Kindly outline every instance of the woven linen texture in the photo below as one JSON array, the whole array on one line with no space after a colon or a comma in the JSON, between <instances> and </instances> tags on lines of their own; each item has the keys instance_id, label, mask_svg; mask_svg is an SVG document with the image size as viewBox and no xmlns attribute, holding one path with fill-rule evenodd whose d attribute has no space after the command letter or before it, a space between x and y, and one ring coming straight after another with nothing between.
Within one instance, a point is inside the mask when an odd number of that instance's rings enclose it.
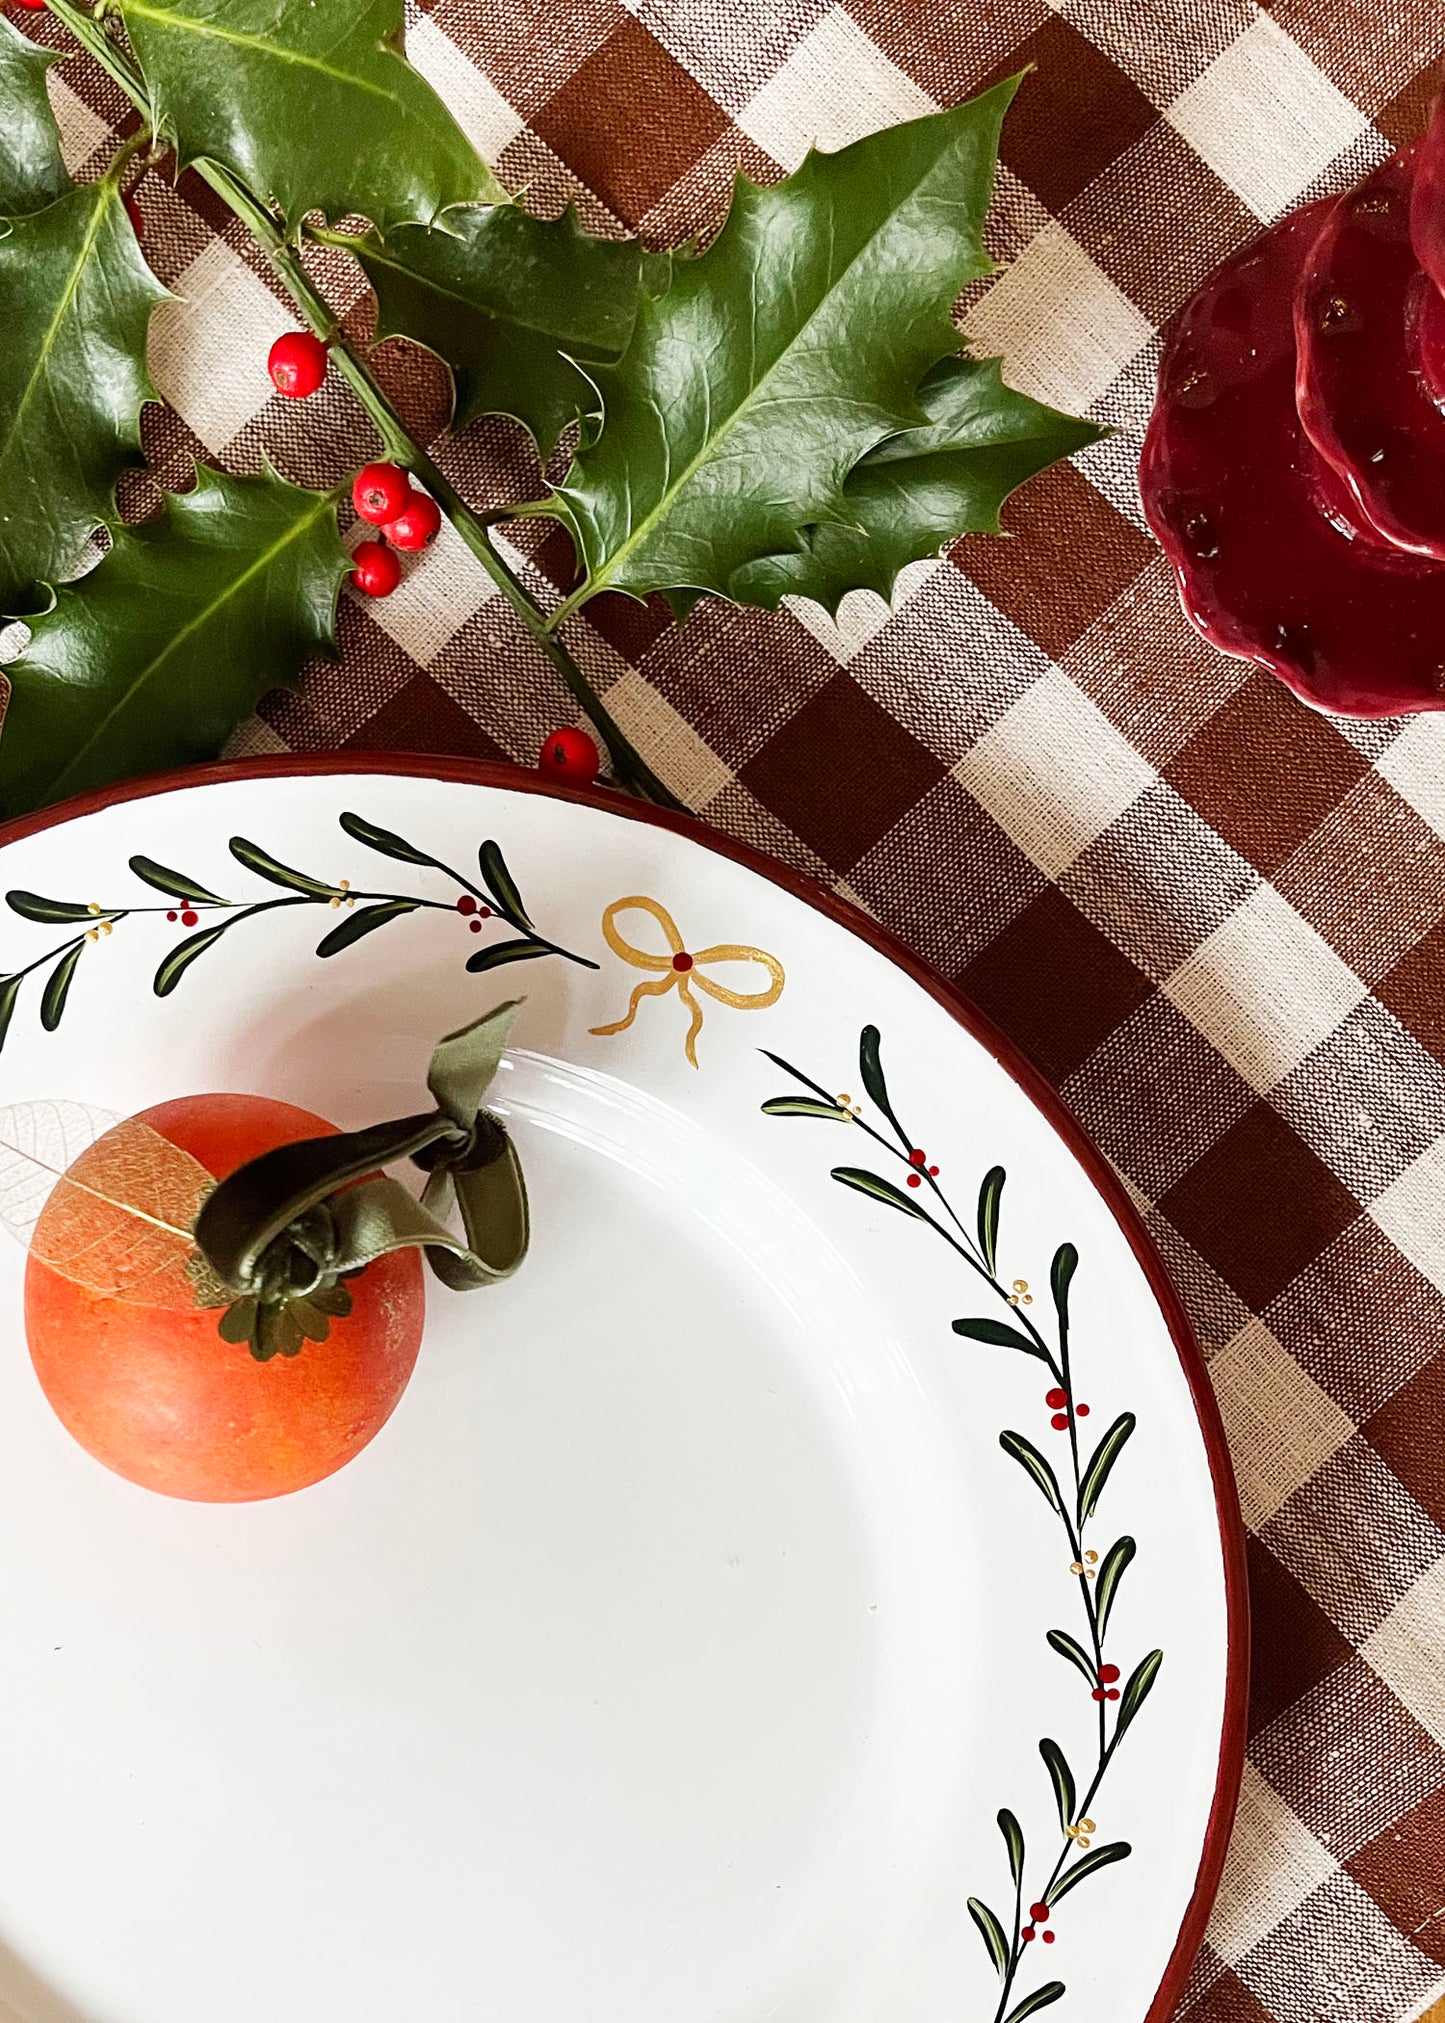
<instances>
[{"instance_id":1,"label":"woven linen texture","mask_svg":"<svg viewBox=\"0 0 1445 2023\"><path fill-rule=\"evenodd\" d=\"M879 127L957 101L1010 71L1033 65L1005 131L991 245L1001 270L961 304L960 322L1022 390L1112 425L1110 438L1031 484L1009 509L1012 539L971 538L905 574L894 609L855 595L834 624L805 604L769 616L706 603L680 632L662 607L601 596L570 628L575 652L635 742L704 820L835 886L876 915L992 1015L1049 1077L1132 1187L1192 1312L1224 1411L1248 1525L1255 1630L1250 1755L1225 1883L1180 2013L1195 2023L1405 2023L1445 1994L1445 716L1356 725L1315 716L1266 675L1212 653L1187 628L1140 510L1134 473L1165 321L1214 265L1297 202L1346 186L1420 129L1445 44L1434 0L805 0L439 0L408 8L408 51L506 182L546 215L574 200L589 228L670 243L717 227L737 170L765 180ZM232 749L396 748L530 761L569 698L449 529L390 600L342 603L340 663L311 669L301 695L273 698ZM185 486L191 456L331 484L356 464L365 437L336 376L303 410L270 396L264 354L293 315L242 233L197 179L143 181L148 256L179 297L155 317L152 366L169 406L148 411L147 448L163 481ZM135 117L88 62L50 74L72 169L92 172ZM537 485L518 433L493 421L437 446L444 468L481 504ZM421 433L440 428L445 388L434 361L390 344L377 366ZM533 521L509 551L548 599L572 580L567 537ZM370 306L348 261L323 252L312 263L355 334L366 335Z\"/></svg>"}]
</instances>

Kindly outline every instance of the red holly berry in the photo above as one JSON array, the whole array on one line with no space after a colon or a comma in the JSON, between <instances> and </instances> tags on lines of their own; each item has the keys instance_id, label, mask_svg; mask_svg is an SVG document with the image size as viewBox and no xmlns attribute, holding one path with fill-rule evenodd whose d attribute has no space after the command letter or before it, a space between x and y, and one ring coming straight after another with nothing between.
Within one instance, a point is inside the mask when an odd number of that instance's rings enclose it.
<instances>
[{"instance_id":1,"label":"red holly berry","mask_svg":"<svg viewBox=\"0 0 1445 2023\"><path fill-rule=\"evenodd\" d=\"M1025 1942L1032 1941L1036 1936L1035 1928L1031 1925L1023 1928L1021 1936Z\"/></svg>"},{"instance_id":2,"label":"red holly berry","mask_svg":"<svg viewBox=\"0 0 1445 2023\"><path fill-rule=\"evenodd\" d=\"M923 1168L926 1163L926 1153L917 1147L909 1152L909 1163L917 1168Z\"/></svg>"},{"instance_id":3,"label":"red holly berry","mask_svg":"<svg viewBox=\"0 0 1445 2023\"><path fill-rule=\"evenodd\" d=\"M15 0L16 5L29 11L40 11L46 6L46 0Z\"/></svg>"},{"instance_id":4,"label":"red holly berry","mask_svg":"<svg viewBox=\"0 0 1445 2023\"><path fill-rule=\"evenodd\" d=\"M1109 1701L1117 1701L1120 1697L1120 1693L1118 1687L1111 1687L1107 1689L1105 1697Z\"/></svg>"},{"instance_id":5,"label":"red holly berry","mask_svg":"<svg viewBox=\"0 0 1445 2023\"><path fill-rule=\"evenodd\" d=\"M352 503L359 516L369 524L383 527L404 511L414 498L408 474L396 464L388 462L372 462L363 467L355 477L352 489Z\"/></svg>"},{"instance_id":6,"label":"red holly berry","mask_svg":"<svg viewBox=\"0 0 1445 2023\"><path fill-rule=\"evenodd\" d=\"M907 1185L912 1188L917 1188L921 1186L921 1176L917 1171L912 1171L907 1174L906 1179Z\"/></svg>"},{"instance_id":7,"label":"red holly berry","mask_svg":"<svg viewBox=\"0 0 1445 2023\"><path fill-rule=\"evenodd\" d=\"M187 908L181 912L180 918L181 924L189 928L198 924L198 915L194 910Z\"/></svg>"},{"instance_id":8,"label":"red holly berry","mask_svg":"<svg viewBox=\"0 0 1445 2023\"><path fill-rule=\"evenodd\" d=\"M565 726L551 732L544 742L538 760L539 770L552 772L574 784L589 784L597 777L600 761L597 747L589 735L576 727Z\"/></svg>"},{"instance_id":9,"label":"red holly berry","mask_svg":"<svg viewBox=\"0 0 1445 2023\"><path fill-rule=\"evenodd\" d=\"M1045 1902L1041 1900L1029 1906L1029 1914L1031 1919L1040 1924L1048 1922L1050 1914L1050 1906Z\"/></svg>"},{"instance_id":10,"label":"red holly berry","mask_svg":"<svg viewBox=\"0 0 1445 2023\"><path fill-rule=\"evenodd\" d=\"M380 542L373 541L360 544L353 553L352 585L369 597L383 597L394 591L401 579L401 565L395 553Z\"/></svg>"},{"instance_id":11,"label":"red holly berry","mask_svg":"<svg viewBox=\"0 0 1445 2023\"><path fill-rule=\"evenodd\" d=\"M1069 1419L1066 1412L1057 1412L1052 1416L1051 1423L1055 1430L1066 1430L1069 1424Z\"/></svg>"},{"instance_id":12,"label":"red holly berry","mask_svg":"<svg viewBox=\"0 0 1445 2023\"><path fill-rule=\"evenodd\" d=\"M1096 1687L1092 1692L1091 1698L1096 1702L1102 1703L1105 1698L1105 1690L1101 1687Z\"/></svg>"},{"instance_id":13,"label":"red holly berry","mask_svg":"<svg viewBox=\"0 0 1445 2023\"><path fill-rule=\"evenodd\" d=\"M429 546L440 530L442 515L435 501L426 494L414 491L400 512L386 522L384 528L385 537L395 547L407 552L417 552Z\"/></svg>"},{"instance_id":14,"label":"red holly berry","mask_svg":"<svg viewBox=\"0 0 1445 2023\"><path fill-rule=\"evenodd\" d=\"M472 895L466 894L459 898L456 903L458 912L463 915L472 915L477 912L478 902Z\"/></svg>"},{"instance_id":15,"label":"red holly berry","mask_svg":"<svg viewBox=\"0 0 1445 2023\"><path fill-rule=\"evenodd\" d=\"M927 1170L931 1177L938 1177L940 1170L938 1165L930 1165Z\"/></svg>"},{"instance_id":16,"label":"red holly berry","mask_svg":"<svg viewBox=\"0 0 1445 2023\"><path fill-rule=\"evenodd\" d=\"M478 933L482 932L482 921L478 918L474 918L469 921L469 930L474 933Z\"/></svg>"},{"instance_id":17,"label":"red holly berry","mask_svg":"<svg viewBox=\"0 0 1445 2023\"><path fill-rule=\"evenodd\" d=\"M1106 1663L1100 1667L1098 1677L1106 1685L1116 1682L1120 1676L1120 1668L1112 1663Z\"/></svg>"},{"instance_id":18,"label":"red holly berry","mask_svg":"<svg viewBox=\"0 0 1445 2023\"><path fill-rule=\"evenodd\" d=\"M128 194L123 199L123 207L130 222L138 242L143 241L145 236L145 218L135 197Z\"/></svg>"},{"instance_id":19,"label":"red holly berry","mask_svg":"<svg viewBox=\"0 0 1445 2023\"><path fill-rule=\"evenodd\" d=\"M1054 1943L1056 1935L1053 1930L1045 1930L1042 1934L1043 1941L1048 1945Z\"/></svg>"},{"instance_id":20,"label":"red holly berry","mask_svg":"<svg viewBox=\"0 0 1445 2023\"><path fill-rule=\"evenodd\" d=\"M268 371L277 391L287 398L300 399L315 393L326 376L328 350L311 332L289 331L276 340L268 354Z\"/></svg>"},{"instance_id":21,"label":"red holly berry","mask_svg":"<svg viewBox=\"0 0 1445 2023\"><path fill-rule=\"evenodd\" d=\"M168 922L174 924L179 920L179 914L177 910L172 909L167 911L166 917Z\"/></svg>"},{"instance_id":22,"label":"red holly berry","mask_svg":"<svg viewBox=\"0 0 1445 2023\"><path fill-rule=\"evenodd\" d=\"M1089 1415L1090 1409L1089 1404L1081 1402L1077 1404L1075 1408L1077 1416L1083 1417Z\"/></svg>"},{"instance_id":23,"label":"red holly berry","mask_svg":"<svg viewBox=\"0 0 1445 2023\"><path fill-rule=\"evenodd\" d=\"M1045 1403L1052 1410L1059 1410L1067 1405L1067 1394L1062 1388L1056 1387L1049 1390L1046 1394Z\"/></svg>"}]
</instances>

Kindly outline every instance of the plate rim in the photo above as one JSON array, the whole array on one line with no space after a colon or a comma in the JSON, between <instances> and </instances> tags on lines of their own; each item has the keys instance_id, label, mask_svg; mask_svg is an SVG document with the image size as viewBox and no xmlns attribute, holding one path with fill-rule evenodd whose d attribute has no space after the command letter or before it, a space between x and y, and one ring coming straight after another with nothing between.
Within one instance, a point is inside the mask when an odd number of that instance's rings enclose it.
<instances>
[{"instance_id":1,"label":"plate rim","mask_svg":"<svg viewBox=\"0 0 1445 2023\"><path fill-rule=\"evenodd\" d=\"M1058 1092L988 1015L887 928L806 874L729 835L713 830L694 814L674 812L611 787L572 785L510 762L398 751L340 750L272 754L194 764L98 788L0 824L0 848L123 804L193 788L275 778L381 775L491 788L581 805L678 835L755 873L873 948L930 995L1000 1066L1071 1151L1116 1223L1146 1278L1179 1359L1205 1446L1214 1497L1224 1578L1226 1627L1224 1703L1215 1783L1194 1885L1157 1990L1141 2023L1171 2023L1220 1887L1244 1769L1249 1681L1250 1627L1245 1530L1220 1410L1196 1336L1159 1250L1118 1173Z\"/></svg>"}]
</instances>

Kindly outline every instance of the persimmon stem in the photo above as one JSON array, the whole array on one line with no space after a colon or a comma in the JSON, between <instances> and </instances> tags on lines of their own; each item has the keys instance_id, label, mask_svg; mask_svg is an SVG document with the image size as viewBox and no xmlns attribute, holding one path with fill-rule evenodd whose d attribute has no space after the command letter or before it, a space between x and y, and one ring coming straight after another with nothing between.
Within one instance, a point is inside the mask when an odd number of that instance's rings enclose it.
<instances>
[{"instance_id":1,"label":"persimmon stem","mask_svg":"<svg viewBox=\"0 0 1445 2023\"><path fill-rule=\"evenodd\" d=\"M554 668L602 740L617 781L643 799L683 813L686 807L650 768L605 705L563 641L557 635L558 613L550 619L497 549L490 531L491 523L511 513L480 515L471 508L414 437L304 268L298 254L268 209L224 166L201 156L192 166L260 244L308 327L323 342L379 435L387 456L418 477ZM128 53L114 42L94 15L74 0L46 0L49 7L133 103L155 136L157 128L144 78ZM342 235L328 234L326 244L344 243Z\"/></svg>"}]
</instances>

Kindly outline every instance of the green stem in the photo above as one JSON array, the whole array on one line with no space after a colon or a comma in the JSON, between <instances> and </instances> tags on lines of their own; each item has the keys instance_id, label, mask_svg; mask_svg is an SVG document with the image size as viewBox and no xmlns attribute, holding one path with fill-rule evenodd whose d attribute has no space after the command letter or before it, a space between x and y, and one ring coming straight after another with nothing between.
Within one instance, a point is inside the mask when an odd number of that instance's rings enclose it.
<instances>
[{"instance_id":1,"label":"green stem","mask_svg":"<svg viewBox=\"0 0 1445 2023\"><path fill-rule=\"evenodd\" d=\"M686 807L651 770L604 705L561 638L556 637L557 613L550 620L494 547L487 520L474 512L411 434L395 408L352 345L269 211L222 165L201 157L193 166L262 247L309 328L329 347L334 361L376 429L387 455L420 478L458 533L544 653L600 736L618 781L643 798L683 813ZM73 0L46 0L51 9L128 96L154 131L155 123L143 77L128 55L109 38L96 20ZM344 236L329 235L328 244Z\"/></svg>"}]
</instances>

